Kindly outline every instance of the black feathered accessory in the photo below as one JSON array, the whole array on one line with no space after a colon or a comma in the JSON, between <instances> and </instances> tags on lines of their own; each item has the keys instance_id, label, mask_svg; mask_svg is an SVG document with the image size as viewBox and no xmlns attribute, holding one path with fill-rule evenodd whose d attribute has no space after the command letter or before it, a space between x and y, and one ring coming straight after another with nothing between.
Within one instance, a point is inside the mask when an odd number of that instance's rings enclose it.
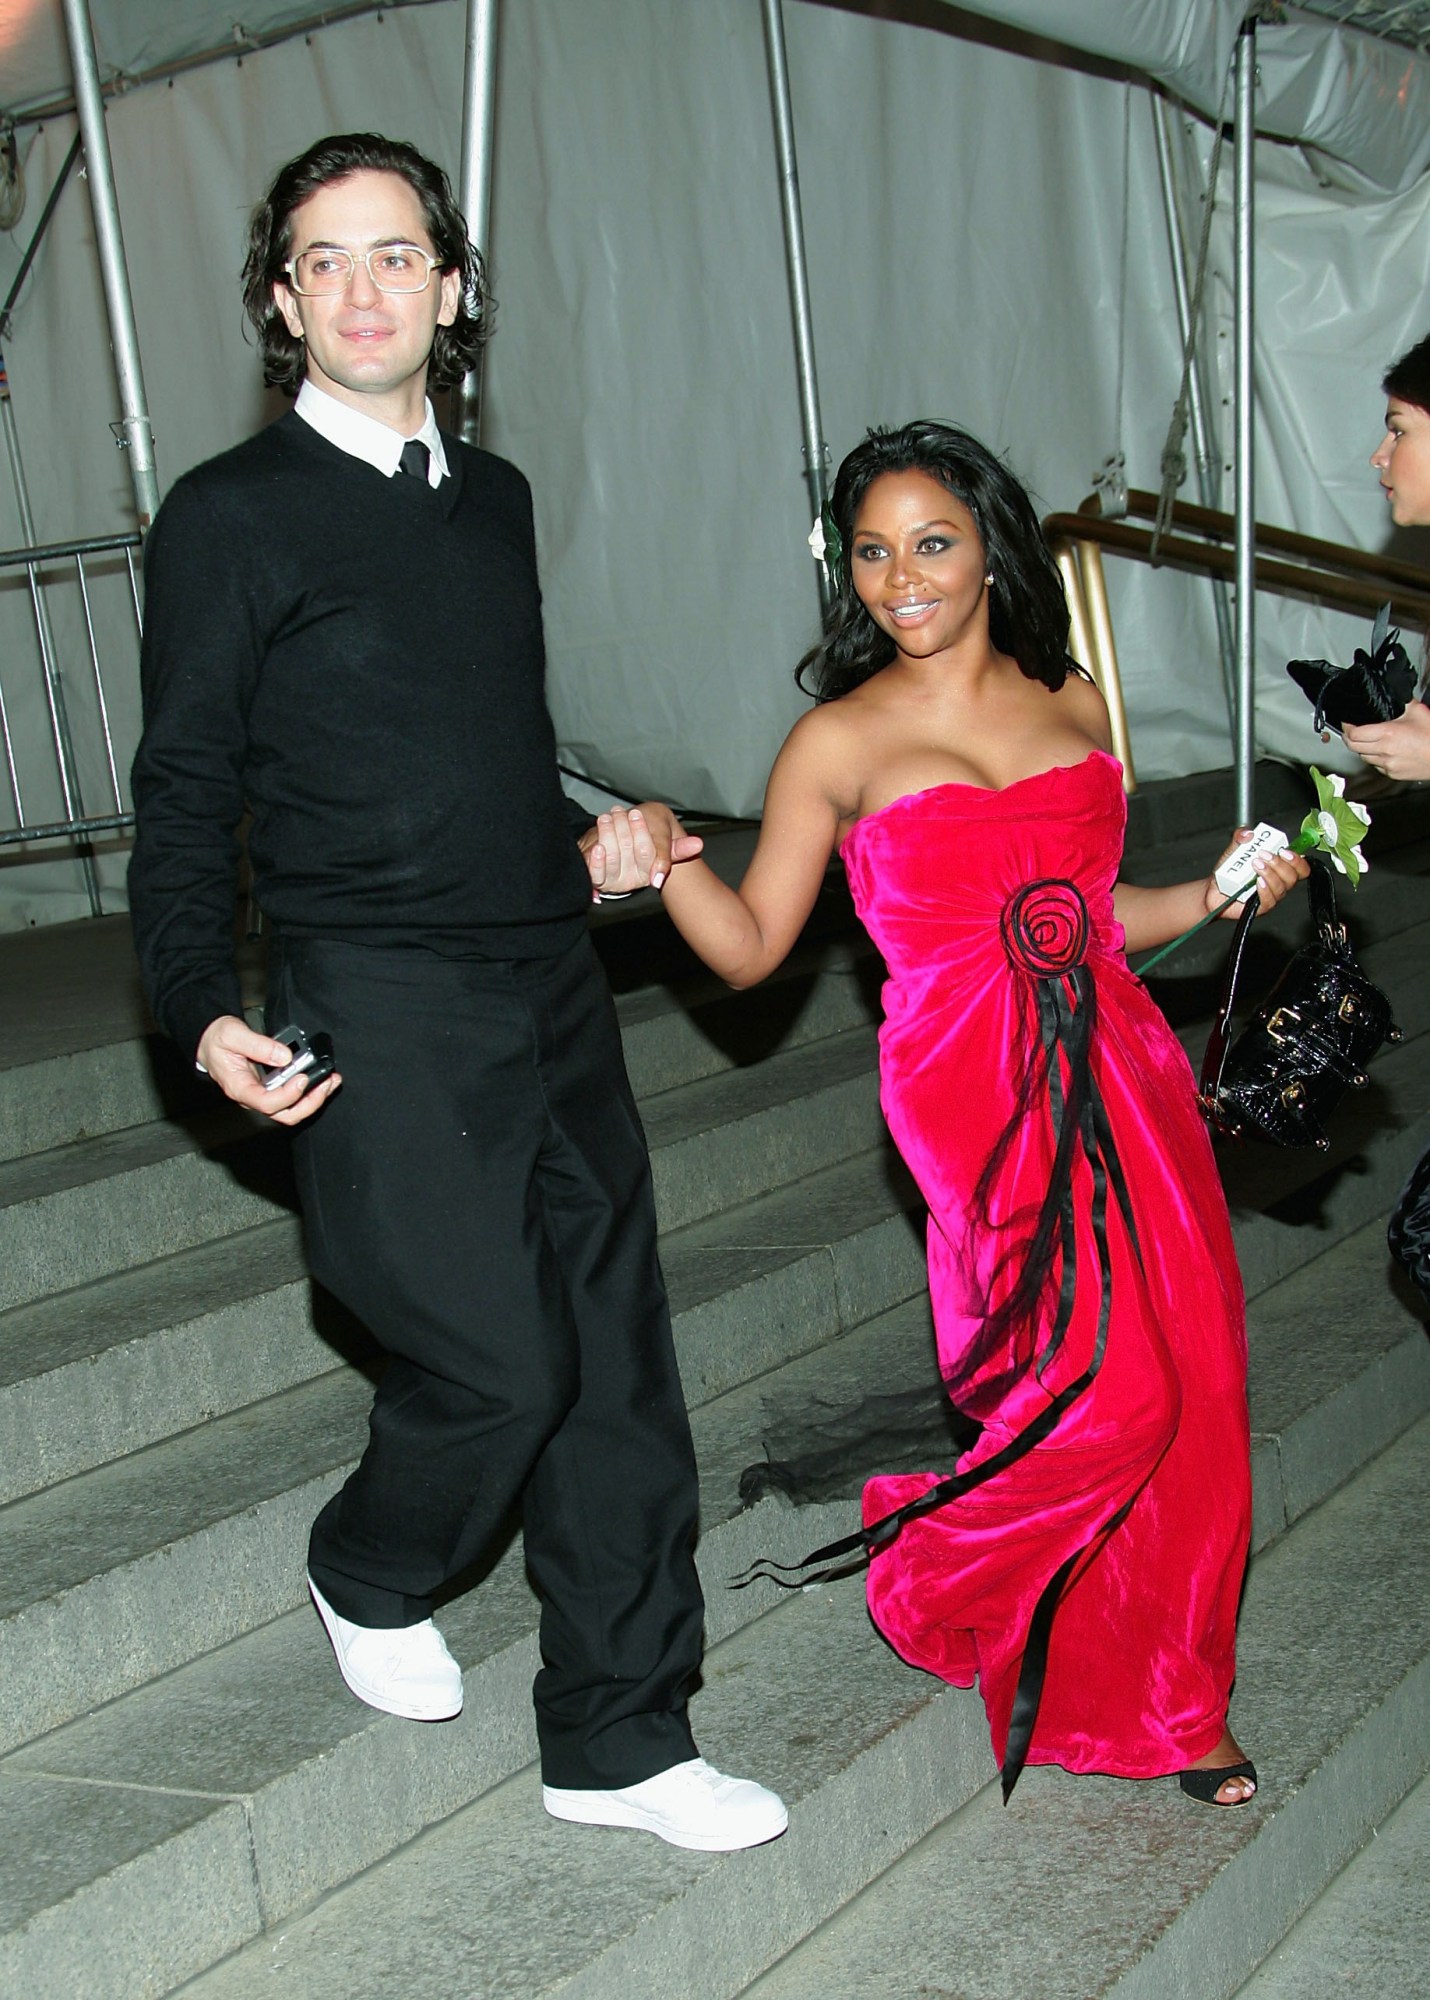
<instances>
[{"instance_id":1,"label":"black feathered accessory","mask_svg":"<svg viewBox=\"0 0 1430 2000\"><path fill-rule=\"evenodd\" d=\"M1286 670L1314 705L1314 727L1319 731L1328 726L1338 732L1345 726L1388 721L1401 715L1416 691L1416 676L1397 629L1389 626L1390 606L1387 602L1376 615L1369 654L1358 647L1348 668L1337 668L1326 660L1289 662Z\"/></svg>"}]
</instances>

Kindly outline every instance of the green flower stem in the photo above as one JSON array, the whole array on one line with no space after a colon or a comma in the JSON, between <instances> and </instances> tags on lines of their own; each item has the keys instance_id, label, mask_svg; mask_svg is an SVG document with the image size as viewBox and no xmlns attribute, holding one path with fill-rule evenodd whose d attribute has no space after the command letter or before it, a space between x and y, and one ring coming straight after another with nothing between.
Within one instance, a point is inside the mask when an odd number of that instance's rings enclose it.
<instances>
[{"instance_id":1,"label":"green flower stem","mask_svg":"<svg viewBox=\"0 0 1430 2000\"><path fill-rule=\"evenodd\" d=\"M1228 909L1245 898L1245 890L1228 897L1187 930L1174 938L1136 968L1136 976L1142 978L1153 967L1223 914ZM1304 831L1289 842L1290 851L1303 856L1319 849L1322 843L1319 834Z\"/></svg>"}]
</instances>

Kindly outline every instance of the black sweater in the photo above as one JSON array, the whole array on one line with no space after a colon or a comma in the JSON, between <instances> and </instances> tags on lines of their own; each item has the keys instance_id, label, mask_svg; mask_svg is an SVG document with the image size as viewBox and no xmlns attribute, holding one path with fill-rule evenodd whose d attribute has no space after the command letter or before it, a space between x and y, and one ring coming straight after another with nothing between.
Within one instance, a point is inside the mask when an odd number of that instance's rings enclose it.
<instances>
[{"instance_id":1,"label":"black sweater","mask_svg":"<svg viewBox=\"0 0 1430 2000\"><path fill-rule=\"evenodd\" d=\"M171 491L148 538L142 676L145 726L132 774L138 828L128 883L139 960L156 1020L190 1053L213 1018L241 1010L233 954L236 830L246 806L256 899L279 934L332 936L502 957L540 957L564 949L584 926L589 894L559 786L553 729L544 703L540 607L529 487L507 462L444 438L451 474L435 491L406 476L390 478L337 448L291 412L252 440L188 473Z\"/></svg>"}]
</instances>

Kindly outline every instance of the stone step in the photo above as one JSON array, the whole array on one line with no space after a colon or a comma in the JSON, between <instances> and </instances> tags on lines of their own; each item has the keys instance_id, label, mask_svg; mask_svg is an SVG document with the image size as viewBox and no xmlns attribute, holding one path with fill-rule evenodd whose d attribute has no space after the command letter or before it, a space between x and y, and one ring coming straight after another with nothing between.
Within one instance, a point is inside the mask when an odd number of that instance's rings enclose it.
<instances>
[{"instance_id":1,"label":"stone step","mask_svg":"<svg viewBox=\"0 0 1430 2000\"><path fill-rule=\"evenodd\" d=\"M365 1331L307 1278L296 1218L287 1216L0 1315L0 1505L92 1469L371 1353ZM887 1144L663 1239L662 1250L687 1401L699 1402L923 1288L922 1229L912 1219L918 1196Z\"/></svg>"},{"instance_id":2,"label":"stone step","mask_svg":"<svg viewBox=\"0 0 1430 2000\"><path fill-rule=\"evenodd\" d=\"M1248 1312L1248 1386L1253 1448L1253 1549L1264 1548L1377 1456L1410 1425L1430 1412L1430 1342L1426 1326L1427 1307L1393 1268L1384 1239L1383 1217L1378 1216L1250 1301Z\"/></svg>"},{"instance_id":3,"label":"stone step","mask_svg":"<svg viewBox=\"0 0 1430 2000\"><path fill-rule=\"evenodd\" d=\"M362 1340L330 1304L316 1335L290 1214L254 1184L283 1172L282 1141L260 1133L235 1150L211 1154L175 1128L141 1128L0 1169L0 1186L14 1194L8 1216L12 1244L24 1241L3 1282L23 1293L50 1278L101 1267L118 1234L123 1258L136 1259L174 1237L248 1224L238 1232L0 1314L0 1462L0 1500L9 1499L318 1372ZM1326 1240L1300 1226L1306 1216L1322 1231L1338 1217L1349 1227L1387 1203L1427 1138L1425 1066L1410 1042L1377 1058L1370 1092L1348 1096L1336 1117L1330 1155L1250 1145L1220 1149L1249 1292L1273 1282ZM735 1160L735 1190L819 1154L802 1143L821 1123L822 1105L809 1099L809 1072L818 1084L830 1045L840 1058L828 1066L846 1113L873 1084L857 1065L871 1053L855 1028L803 1046L796 1063L788 1104L773 1110L759 1102L767 1065L662 1096L651 1122L666 1209L692 1206L690 1183L699 1183L705 1120L728 1107L752 1142L752 1160ZM1396 998L1409 1035L1430 1027L1430 991L1413 975L1430 947L1430 924L1370 948L1365 963ZM796 1217L778 1208L767 1218L778 1242L751 1245L745 1216L737 1237L667 1238L666 1261L705 1275L726 1268L725 1252L779 1252ZM856 1010L854 972L821 977L810 1010L823 1026ZM771 1169L770 1131L780 1118L794 1121L778 1169ZM699 1394L705 1368L692 1362L687 1386ZM1194 1055L1205 1033L1200 1027L1183 1032ZM786 1268L781 1279L792 1313L794 1273ZM245 1161L246 1189L234 1176L233 1161ZM791 1260L765 1256L767 1271Z\"/></svg>"},{"instance_id":4,"label":"stone step","mask_svg":"<svg viewBox=\"0 0 1430 2000\"><path fill-rule=\"evenodd\" d=\"M1337 911L1358 953L1368 954L1430 920L1430 841L1391 857L1384 867L1366 875L1359 891L1352 893L1338 877ZM1234 929L1233 922L1220 918L1182 944L1148 976L1149 989L1176 1025L1210 1016L1215 1010ZM1290 952L1313 935L1307 897L1298 891L1255 924L1242 980L1243 1005L1253 1007L1271 984ZM1184 877L1190 856L1173 857L1156 870L1157 875L1172 881ZM1382 980L1398 1011L1402 992ZM1150 883L1155 873L1150 863L1137 872ZM1133 964L1142 963L1149 954L1133 953Z\"/></svg>"},{"instance_id":5,"label":"stone step","mask_svg":"<svg viewBox=\"0 0 1430 2000\"><path fill-rule=\"evenodd\" d=\"M768 982L752 993L735 993L703 969L677 986L647 986L619 995L616 1002L631 1087L641 1102L683 1084L761 1062L777 1052L800 1047L843 1031L877 1024L882 964L860 932L799 948Z\"/></svg>"},{"instance_id":6,"label":"stone step","mask_svg":"<svg viewBox=\"0 0 1430 2000\"><path fill-rule=\"evenodd\" d=\"M1128 849L1135 855L1193 837L1227 838L1235 822L1236 773L1228 767L1142 785L1128 800ZM1307 769L1266 759L1259 762L1254 771L1254 811L1291 834L1316 801ZM1419 839L1424 831L1423 795L1417 786L1370 802L1372 825L1368 838L1373 854ZM1308 764L1314 761L1315 743L1308 740Z\"/></svg>"},{"instance_id":7,"label":"stone step","mask_svg":"<svg viewBox=\"0 0 1430 2000\"><path fill-rule=\"evenodd\" d=\"M82 1827L29 1867L12 1848L6 1906L56 1978L38 1991L165 1991L118 1985L64 1983L84 1956L95 1981L94 1909L111 1906L120 1933L164 1953L189 1949L198 1926L210 1958L289 1914L504 1779L533 1753L529 1707L536 1611L513 1552L480 1587L450 1602L439 1618L468 1676L468 1703L460 1722L434 1729L377 1716L345 1694L311 1611L295 1609L0 1760L0 1829L12 1808L17 1842L46 1798ZM1370 1228L1256 1305L1252 1327L1257 1539L1274 1540L1318 1502L1359 1453L1369 1456L1430 1405L1430 1353L1418 1319L1383 1286L1383 1249ZM831 1413L861 1411L875 1382L881 1391L930 1381L931 1340L926 1299L914 1299L697 1409L692 1417L702 1475L702 1565L712 1643L764 1611L776 1594L768 1585L732 1592L725 1583L758 1553L791 1562L855 1522L853 1500L795 1509L776 1501L736 1513L739 1472L754 1459L825 1438ZM301 1584L302 1541L314 1503L313 1409L303 1410L281 1429L306 1488L267 1507L222 1459L223 1424L198 1433L229 1485L239 1559L259 1560L261 1542L292 1603ZM229 1559L210 1523L207 1567L194 1545L169 1550L175 1581L154 1608L160 1617L189 1617L184 1580L210 1596ZM116 1590L67 1635L109 1650ZM873 1463L892 1463L850 1430L848 1493ZM1363 1304L1354 1339L1339 1336L1335 1316L1354 1298ZM211 1887L196 1895L192 1873L212 1851ZM176 1842L173 1867L159 1864L149 1849ZM257 1875L233 1856L250 1839ZM116 1805L129 1789L140 1795L127 1816ZM1295 1345L1297 1369L1284 1369L1282 1349ZM949 1809L938 1795L925 1826ZM153 1482L172 1495L178 1476Z\"/></svg>"},{"instance_id":8,"label":"stone step","mask_svg":"<svg viewBox=\"0 0 1430 2000\"><path fill-rule=\"evenodd\" d=\"M100 1279L282 1214L293 1204L286 1137L231 1109L188 1127L152 1122L0 1164L0 1310ZM880 1134L874 1030L866 1023L775 1054L749 1069L732 1069L659 1093L643 1106L651 1148L657 1207L663 1228L676 1228L876 1144Z\"/></svg>"},{"instance_id":9,"label":"stone step","mask_svg":"<svg viewBox=\"0 0 1430 2000\"><path fill-rule=\"evenodd\" d=\"M1346 1994L1374 1996L1374 2000L1424 2000L1430 1950L1430 1778L1421 1780L1372 1836L1238 1992L1238 2000L1343 2000Z\"/></svg>"},{"instance_id":10,"label":"stone step","mask_svg":"<svg viewBox=\"0 0 1430 2000\"><path fill-rule=\"evenodd\" d=\"M364 1708L344 1690L316 1616L306 1606L0 1761L0 1992L82 1993L94 2000L159 1994L331 1887L354 1876L526 1765L536 1751L529 1688L538 1663L532 1604L514 1553L475 1591L445 1607L440 1621L466 1673L467 1700L461 1718L439 1726L405 1723ZM810 1522L771 1505L705 1531L699 1560L709 1603L706 1687L720 1672L720 1643L767 1606L724 1587L726 1578L765 1551L793 1559ZM900 1714L924 1698L905 1684L896 1695ZM818 1521L843 1510L815 1509Z\"/></svg>"},{"instance_id":11,"label":"stone step","mask_svg":"<svg viewBox=\"0 0 1430 2000\"><path fill-rule=\"evenodd\" d=\"M639 1098L761 1059L778 1048L791 1047L876 1019L879 964L861 935L803 946L755 998L735 995L701 968L686 975L677 986L644 986L618 996L617 1006L633 1088ZM215 1112L217 1095L172 1045L122 1014L104 1021L102 1032L121 1037L71 1049L50 1050L23 1064L0 1065L0 1163L162 1119L191 1120Z\"/></svg>"},{"instance_id":12,"label":"stone step","mask_svg":"<svg viewBox=\"0 0 1430 2000\"><path fill-rule=\"evenodd\" d=\"M1258 1141L1217 1141L1218 1163L1238 1234L1238 1251L1249 1296L1324 1248L1337 1228L1351 1228L1392 1202L1411 1165L1430 1140L1430 1086L1425 1077L1426 1034L1430 1034L1430 992L1421 972L1430 956L1430 921L1367 947L1361 957L1366 970L1391 998L1404 1039L1381 1050L1371 1064L1367 1089L1347 1092L1329 1122L1330 1149L1281 1148ZM1208 1033L1206 1020L1192 1019L1177 1030L1195 1074L1199 1069ZM1237 1025L1243 1025L1267 991L1274 971L1246 981L1247 1005L1238 1011ZM1164 1005L1168 998L1165 984L1156 995Z\"/></svg>"},{"instance_id":13,"label":"stone step","mask_svg":"<svg viewBox=\"0 0 1430 2000\"><path fill-rule=\"evenodd\" d=\"M1146 1786L1040 1768L1027 1772L1006 1812L992 1785L935 1827L915 1849L747 1990L748 2000L887 2000L888 1994L958 1990L983 2000L1156 1999L1175 1993L1216 2000L1232 1995L1424 1772L1430 1756L1430 1562L1423 1525L1430 1494L1430 1420L1423 1421L1252 1564L1244 1603L1233 1724L1258 1759L1261 1787L1252 1806L1233 1812L1196 1807L1169 1780ZM261 1953L236 1959L226 1992L239 1995L238 1967L256 1977ZM1271 1989L1295 1994L1352 1990L1345 1980ZM303 1925L303 1945L341 1901L337 1898ZM295 1926L277 1953L296 1952ZM1386 1991L1372 1975L1363 1990Z\"/></svg>"},{"instance_id":14,"label":"stone step","mask_svg":"<svg viewBox=\"0 0 1430 2000\"><path fill-rule=\"evenodd\" d=\"M165 1039L147 1033L123 918L63 927L47 938L0 938L0 1000L7 1015L21 1003L10 990L27 982L24 1005L53 1015L27 1060L0 1059L0 1160L16 1158L161 1118L194 1118L213 1109L213 1094ZM669 985L637 985L617 998L636 1095L651 1094L874 1015L879 968L841 894L832 892L820 926L828 935L812 939L756 998L729 995L688 953L675 959ZM1340 898L1355 935L1371 937L1430 914L1430 847L1407 812L1395 823L1380 809L1371 842L1376 859L1359 893ZM1135 799L1129 846L1129 873L1135 881L1179 880L1203 870L1221 829L1184 827L1206 809L1194 791L1182 815L1138 812L1150 794ZM656 961L669 928L652 907L597 928L597 947L611 958L613 937L624 937L621 959ZM1188 945L1157 982L1157 991L1220 963L1227 935L1216 927ZM1268 937L1295 938L1304 927L1302 905L1295 900L1266 925ZM83 977L87 944L104 995L92 995ZM246 964L246 986L255 1002L262 986L261 965ZM630 948L636 934L651 941L644 954ZM1153 820L1174 830L1155 839ZM1297 799L1305 781L1289 773Z\"/></svg>"},{"instance_id":15,"label":"stone step","mask_svg":"<svg viewBox=\"0 0 1430 2000\"><path fill-rule=\"evenodd\" d=\"M292 1556L309 1517L359 1450L367 1393L364 1379L337 1371L261 1403L235 1409L219 1425L163 1442L173 1403L152 1410L152 1448L9 1508L0 1599L16 1665L0 1695L0 1740L14 1744L291 1606L298 1589ZM922 1284L917 1241L905 1218L912 1197L906 1182L890 1187L886 1156L877 1151L809 1186L796 1186L667 1242L687 1398L697 1404L810 1348ZM1326 1201L1318 1235L1263 1213L1237 1219L1242 1257L1252 1245L1263 1269L1256 1293L1318 1244L1335 1241L1384 1206L1421 1140L1416 1126L1400 1131L1403 1156L1386 1164L1380 1140L1365 1174L1343 1176ZM217 1534L248 1580L228 1593L220 1613L200 1590L193 1598L194 1619L147 1616L150 1590L186 1589L218 1556ZM64 1366L51 1370L49 1420L28 1448L17 1438L16 1465L60 1467L69 1407ZM209 1450L231 1455L242 1528L221 1507L215 1524L205 1477ZM100 1382L156 1372L157 1362L129 1340L110 1350ZM36 1414L41 1387L28 1375L3 1402L15 1433ZM157 1483L178 1508L151 1537L152 1518L134 1511L133 1492ZM101 1602L110 1639L103 1647L79 1646L74 1621L98 1617ZM1408 1100L1430 1088L1407 1047L1386 1058L1409 1068L1400 1088ZM229 1336L224 1300L189 1333L201 1342ZM289 1461L265 1428L268 1419L298 1428L297 1460ZM297 1313L306 1286L295 1274L270 1324ZM140 1530L106 1556L99 1526ZM134 1630L162 1632L164 1652L137 1643ZM249 1486L255 1460L264 1467L256 1489ZM158 1357L173 1326L160 1326ZM281 1547L286 1560L266 1562Z\"/></svg>"},{"instance_id":16,"label":"stone step","mask_svg":"<svg viewBox=\"0 0 1430 2000\"><path fill-rule=\"evenodd\" d=\"M278 1615L298 1601L308 1524L359 1452L371 1392L357 1371L339 1370L0 1509L0 1747L8 1748Z\"/></svg>"},{"instance_id":17,"label":"stone step","mask_svg":"<svg viewBox=\"0 0 1430 2000\"><path fill-rule=\"evenodd\" d=\"M1265 1548L1430 1410L1430 1348L1424 1307L1392 1273L1379 1216L1250 1302L1248 1313L1249 1383L1254 1495L1253 1549ZM779 1370L741 1385L691 1416L703 1478L718 1508L733 1505L743 1469L766 1453L777 1461L831 1451L849 1469L842 1480L831 1474L830 1486L853 1507L868 1471L937 1468L945 1462L932 1452L945 1438L937 1419L901 1414L892 1398L936 1380L927 1295L893 1308Z\"/></svg>"},{"instance_id":18,"label":"stone step","mask_svg":"<svg viewBox=\"0 0 1430 2000\"><path fill-rule=\"evenodd\" d=\"M287 1205L287 1149L282 1134L256 1130L244 1114L222 1113L190 1129L171 1124L148 1123L0 1165L0 1310L100 1279L283 1214Z\"/></svg>"},{"instance_id":19,"label":"stone step","mask_svg":"<svg viewBox=\"0 0 1430 2000\"><path fill-rule=\"evenodd\" d=\"M754 1067L698 1080L644 1101L640 1109L651 1153L658 1216L662 1231L681 1227L878 1145L884 1130L878 1103L877 1042L873 1027L850 1028L813 1044L775 1054Z\"/></svg>"},{"instance_id":20,"label":"stone step","mask_svg":"<svg viewBox=\"0 0 1430 2000\"><path fill-rule=\"evenodd\" d=\"M214 1109L214 1088L183 1064L176 1050L162 1038L135 1030L127 1039L45 1055L26 1063L0 1068L0 1160L9 1161L167 1117L192 1118Z\"/></svg>"},{"instance_id":21,"label":"stone step","mask_svg":"<svg viewBox=\"0 0 1430 2000\"><path fill-rule=\"evenodd\" d=\"M261 1401L249 1403L0 1507L0 1747L11 1747L287 1611L302 1598L307 1526L363 1449L371 1387L365 1372L332 1367ZM815 1178L669 1240L667 1254L678 1353L688 1401L702 1403L846 1331L863 1317L921 1290L925 1280L921 1242L907 1215L912 1190L879 1153L840 1164ZM156 1353L136 1362L131 1341L93 1364L109 1387L162 1378L145 1420L157 1427L175 1412L163 1364L184 1358L184 1337L206 1357L235 1338L235 1306L228 1302L182 1327L161 1330ZM64 1366L1 1406L17 1434L27 1413L48 1417L39 1455L62 1455L68 1388ZM297 1280L258 1301L268 1338L279 1339L306 1307L307 1281ZM733 1486L720 1500L706 1496L706 1524L726 1517L737 1505ZM309 1326L309 1359L321 1336ZM755 1437L742 1464L759 1453Z\"/></svg>"},{"instance_id":22,"label":"stone step","mask_svg":"<svg viewBox=\"0 0 1430 2000\"><path fill-rule=\"evenodd\" d=\"M1424 1061L1430 1045L1423 1036L1376 1057L1367 1091L1347 1093L1332 1121L1330 1151L1280 1149L1251 1143L1219 1147L1220 1162L1237 1238L1238 1254L1248 1295L1258 1293L1304 1263L1321 1248L1390 1208L1412 1166L1430 1142L1430 1078Z\"/></svg>"},{"instance_id":23,"label":"stone step","mask_svg":"<svg viewBox=\"0 0 1430 2000\"><path fill-rule=\"evenodd\" d=\"M321 2000L399 1990L406 2000L559 1993L589 2000L672 1992L687 2000L886 2000L890 1994L952 1992L1012 2000L1229 1994L1430 1760L1430 1559L1420 1530L1430 1493L1430 1422L1425 1422L1254 1564L1246 1600L1235 1726L1257 1749L1263 1786L1253 1807L1226 1814L1193 1805L1170 1779L1143 1784L1030 1769L1006 1811L999 1802L978 1698L901 1667L867 1627L858 1578L801 1593L715 1651L692 1714L712 1760L768 1778L791 1803L790 1833L767 1849L726 1857L683 1855L645 1837L546 1825L533 1769L523 1771L304 1915L290 1917L193 1983L194 2000L240 2000L275 1992Z\"/></svg>"},{"instance_id":24,"label":"stone step","mask_svg":"<svg viewBox=\"0 0 1430 2000\"><path fill-rule=\"evenodd\" d=\"M297 1217L285 1215L0 1314L0 1504L111 1461L333 1368L339 1358L336 1304L325 1314L306 1275Z\"/></svg>"}]
</instances>

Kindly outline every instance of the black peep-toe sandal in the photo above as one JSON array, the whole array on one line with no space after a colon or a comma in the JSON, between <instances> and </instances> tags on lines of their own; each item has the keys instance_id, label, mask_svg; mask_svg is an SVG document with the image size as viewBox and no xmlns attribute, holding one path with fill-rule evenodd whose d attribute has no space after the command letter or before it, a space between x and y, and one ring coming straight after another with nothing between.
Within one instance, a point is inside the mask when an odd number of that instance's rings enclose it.
<instances>
[{"instance_id":1,"label":"black peep-toe sandal","mask_svg":"<svg viewBox=\"0 0 1430 2000\"><path fill-rule=\"evenodd\" d=\"M1258 1786L1257 1771L1249 1759L1229 1766L1209 1769L1201 1768L1183 1770L1179 1775L1179 1785L1185 1794L1201 1803L1232 1809L1249 1804L1256 1795L1255 1790L1244 1798L1227 1801L1219 1800L1216 1793L1231 1779L1245 1778L1250 1780L1254 1788Z\"/></svg>"}]
</instances>

